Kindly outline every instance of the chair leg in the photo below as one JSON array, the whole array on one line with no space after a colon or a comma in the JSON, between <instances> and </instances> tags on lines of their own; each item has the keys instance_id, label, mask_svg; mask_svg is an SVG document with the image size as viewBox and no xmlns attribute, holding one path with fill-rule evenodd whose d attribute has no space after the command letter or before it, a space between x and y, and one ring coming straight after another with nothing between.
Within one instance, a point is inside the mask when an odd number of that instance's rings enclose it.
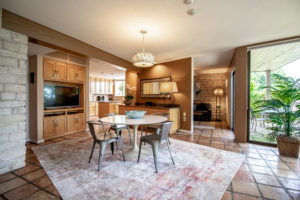
<instances>
[{"instance_id":1,"label":"chair leg","mask_svg":"<svg viewBox=\"0 0 300 200\"><path fill-rule=\"evenodd\" d=\"M106 147L107 142L106 144L105 142L100 144L99 158L98 167L98 171L100 171L100 167L102 163Z\"/></svg>"},{"instance_id":2,"label":"chair leg","mask_svg":"<svg viewBox=\"0 0 300 200\"><path fill-rule=\"evenodd\" d=\"M126 161L125 159L123 145L123 140L121 136L119 136L119 140L121 148L123 160Z\"/></svg>"},{"instance_id":3,"label":"chair leg","mask_svg":"<svg viewBox=\"0 0 300 200\"><path fill-rule=\"evenodd\" d=\"M175 165L175 163L172 156L170 149L169 143L167 142L166 141L167 145L170 155L173 165Z\"/></svg>"},{"instance_id":4,"label":"chair leg","mask_svg":"<svg viewBox=\"0 0 300 200\"><path fill-rule=\"evenodd\" d=\"M148 128L146 128L145 136L147 136L148 132ZM144 146L146 143L147 142L144 142Z\"/></svg>"},{"instance_id":5,"label":"chair leg","mask_svg":"<svg viewBox=\"0 0 300 200\"><path fill-rule=\"evenodd\" d=\"M114 142L113 142L111 143L110 143L112 155L114 155Z\"/></svg>"},{"instance_id":6,"label":"chair leg","mask_svg":"<svg viewBox=\"0 0 300 200\"><path fill-rule=\"evenodd\" d=\"M131 136L130 129L131 128L127 127L129 139L130 145L132 145L132 141Z\"/></svg>"},{"instance_id":7,"label":"chair leg","mask_svg":"<svg viewBox=\"0 0 300 200\"><path fill-rule=\"evenodd\" d=\"M157 166L157 159L158 147L158 143L153 143L151 144L153 153L155 168L155 172L158 173Z\"/></svg>"},{"instance_id":8,"label":"chair leg","mask_svg":"<svg viewBox=\"0 0 300 200\"><path fill-rule=\"evenodd\" d=\"M138 159L137 163L138 162L140 161L140 157L142 145L142 138L141 136L139 147Z\"/></svg>"},{"instance_id":9,"label":"chair leg","mask_svg":"<svg viewBox=\"0 0 300 200\"><path fill-rule=\"evenodd\" d=\"M90 161L92 157L94 150L96 142L94 140L92 148L89 159L88 163L90 163Z\"/></svg>"}]
</instances>

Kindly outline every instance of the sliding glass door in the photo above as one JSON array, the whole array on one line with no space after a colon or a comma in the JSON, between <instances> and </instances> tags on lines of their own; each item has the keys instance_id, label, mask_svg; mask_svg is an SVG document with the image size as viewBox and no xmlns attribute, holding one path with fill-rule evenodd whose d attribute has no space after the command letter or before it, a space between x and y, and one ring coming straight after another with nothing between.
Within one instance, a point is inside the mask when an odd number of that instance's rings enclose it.
<instances>
[{"instance_id":1,"label":"sliding glass door","mask_svg":"<svg viewBox=\"0 0 300 200\"><path fill-rule=\"evenodd\" d=\"M283 112L283 110L277 109L273 109L272 106L266 106L266 100L276 99L277 98L275 93L271 92L272 88L277 87L279 82L283 77L292 80L300 79L300 41L291 41L285 43L269 45L270 46L257 47L250 49L248 54L249 56L249 90L248 135L249 142L255 142L265 144L276 144L276 140L271 137L275 127L283 126L273 122L272 120L277 112ZM296 107L291 109L297 109Z\"/></svg>"}]
</instances>

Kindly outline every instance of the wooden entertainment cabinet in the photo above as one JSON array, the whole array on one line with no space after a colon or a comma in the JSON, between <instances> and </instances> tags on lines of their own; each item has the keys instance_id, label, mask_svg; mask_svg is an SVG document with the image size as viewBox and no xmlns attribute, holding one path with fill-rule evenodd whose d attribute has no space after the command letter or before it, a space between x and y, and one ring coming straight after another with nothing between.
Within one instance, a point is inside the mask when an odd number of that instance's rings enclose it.
<instances>
[{"instance_id":1,"label":"wooden entertainment cabinet","mask_svg":"<svg viewBox=\"0 0 300 200\"><path fill-rule=\"evenodd\" d=\"M58 59L46 56L39 55L37 56L30 57L29 62L29 69L30 73L34 73L34 80L30 80L31 83L29 89L31 98L29 100L30 106L30 131L29 138L31 142L39 143L51 139L86 130L86 118L85 89L86 71L84 65L71 62L67 60ZM78 107L46 109L44 106L44 85L66 86L79 88L79 105Z\"/></svg>"}]
</instances>

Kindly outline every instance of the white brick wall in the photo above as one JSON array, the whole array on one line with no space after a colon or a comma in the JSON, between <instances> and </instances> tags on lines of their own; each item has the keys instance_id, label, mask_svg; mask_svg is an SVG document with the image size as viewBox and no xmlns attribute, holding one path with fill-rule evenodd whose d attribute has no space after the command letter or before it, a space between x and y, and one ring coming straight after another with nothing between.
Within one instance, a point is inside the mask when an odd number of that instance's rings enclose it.
<instances>
[{"instance_id":1,"label":"white brick wall","mask_svg":"<svg viewBox=\"0 0 300 200\"><path fill-rule=\"evenodd\" d=\"M27 40L27 36L0 28L0 174L25 166L25 154L26 150L25 146L26 138L26 94L27 72L27 51L28 47Z\"/></svg>"}]
</instances>

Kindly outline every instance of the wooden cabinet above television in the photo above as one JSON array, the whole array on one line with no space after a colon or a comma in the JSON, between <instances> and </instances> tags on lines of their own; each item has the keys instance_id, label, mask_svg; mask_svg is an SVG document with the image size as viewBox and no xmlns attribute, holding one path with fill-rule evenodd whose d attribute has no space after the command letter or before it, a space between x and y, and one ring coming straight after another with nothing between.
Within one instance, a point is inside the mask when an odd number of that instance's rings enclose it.
<instances>
[{"instance_id":1,"label":"wooden cabinet above television","mask_svg":"<svg viewBox=\"0 0 300 200\"><path fill-rule=\"evenodd\" d=\"M60 81L66 81L66 68L67 64L63 62L56 61L48 59L44 59L44 78L45 80Z\"/></svg>"},{"instance_id":2,"label":"wooden cabinet above television","mask_svg":"<svg viewBox=\"0 0 300 200\"><path fill-rule=\"evenodd\" d=\"M82 67L71 64L68 64L67 67L67 81L77 83L83 83L84 81L85 72Z\"/></svg>"},{"instance_id":3,"label":"wooden cabinet above television","mask_svg":"<svg viewBox=\"0 0 300 200\"><path fill-rule=\"evenodd\" d=\"M60 61L46 58L44 58L44 64L43 68L44 70L43 77L44 75L44 80L53 81L67 82L72 83L76 83L83 84L85 79L85 68L80 66Z\"/></svg>"}]
</instances>

